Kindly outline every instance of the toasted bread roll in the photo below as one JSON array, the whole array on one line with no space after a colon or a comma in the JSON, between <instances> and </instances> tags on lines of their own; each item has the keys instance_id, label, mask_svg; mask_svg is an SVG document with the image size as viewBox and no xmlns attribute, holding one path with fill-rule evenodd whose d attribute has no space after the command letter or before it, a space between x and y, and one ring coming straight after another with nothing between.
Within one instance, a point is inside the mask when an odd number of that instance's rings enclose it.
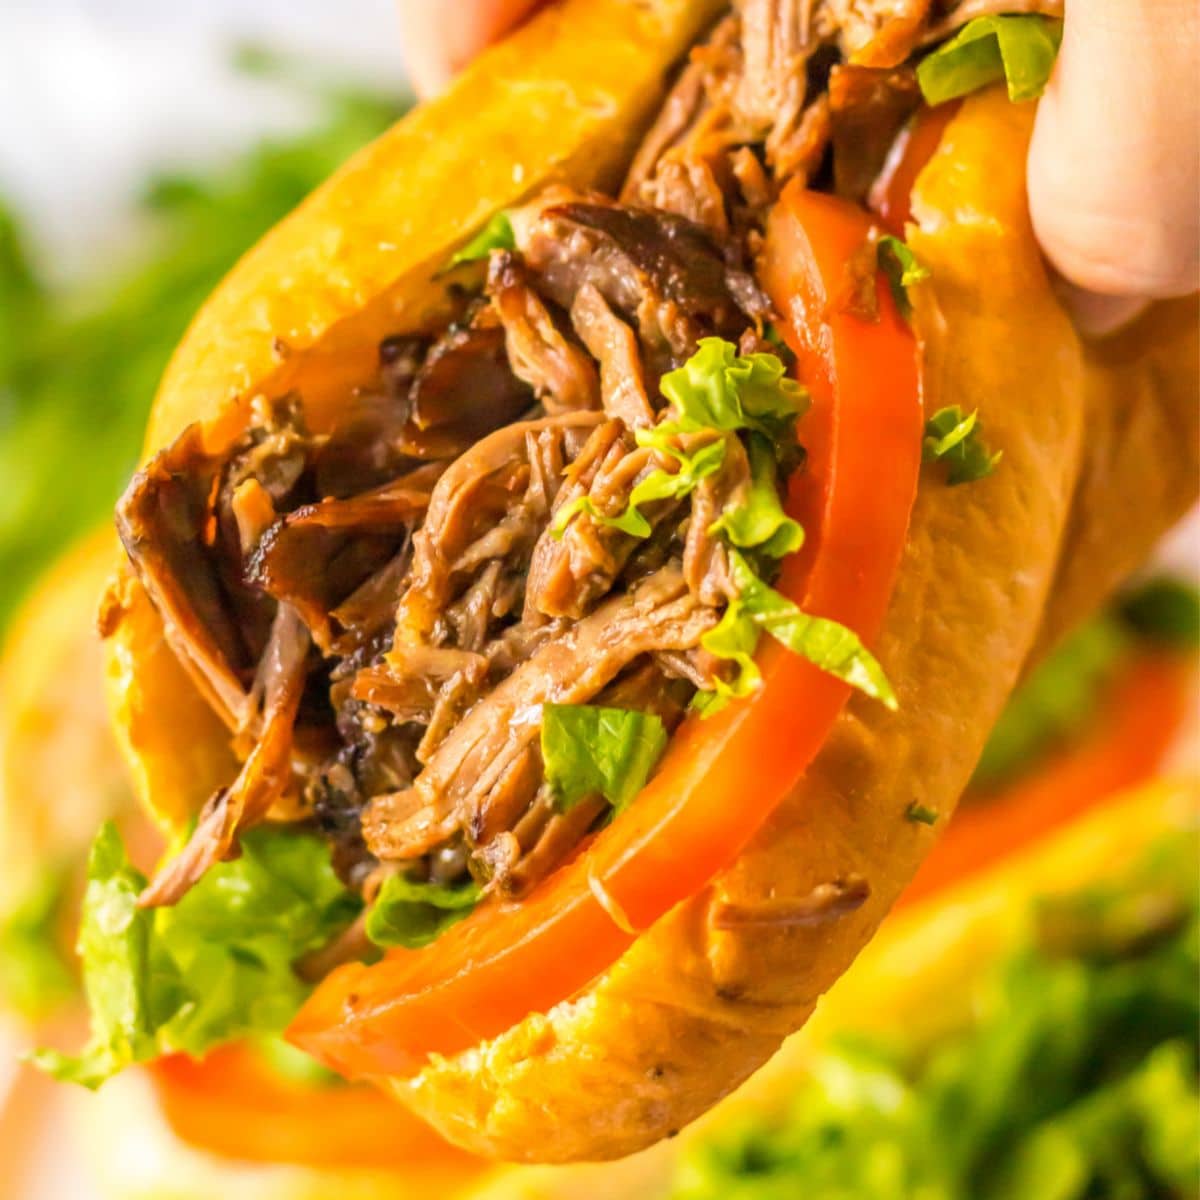
<instances>
[{"instance_id":1,"label":"toasted bread roll","mask_svg":"<svg viewBox=\"0 0 1200 1200\"><path fill-rule=\"evenodd\" d=\"M1116 546L1081 548L1082 529L1104 541L1088 516L1100 495L1106 440L1091 455L1090 416L1106 428L1121 424L1112 411L1132 394L1146 407L1147 455L1128 467L1130 481L1157 473L1151 430L1167 431L1190 409L1197 349L1194 302L1183 302L1168 321L1149 317L1123 341L1124 353L1084 346L1056 300L1027 220L1022 164L1032 116L995 90L967 101L917 185L909 244L931 271L930 286L916 302L926 355L926 411L952 403L975 409L1004 457L1004 469L964 490L925 481L920 491L878 655L901 697L897 714L853 699L814 765L734 867L655 926L586 994L394 1087L452 1139L479 1151L506 1157L615 1158L677 1131L751 1074L811 1012L818 998L848 966L917 868L937 829L905 819L916 803L948 818L1028 654L1061 562L1066 599L1056 602L1051 620L1058 629L1075 623L1144 552L1152 538L1185 508L1195 483L1194 443L1168 451L1177 485L1152 483ZM871 895L858 910L806 924L719 931L711 918L722 904L746 910L806 899L827 884L866 879ZM1078 491L1080 531L1064 543Z\"/></svg>"},{"instance_id":2,"label":"toasted bread roll","mask_svg":"<svg viewBox=\"0 0 1200 1200\"><path fill-rule=\"evenodd\" d=\"M1110 345L1086 346L1057 302L1028 222L1022 166L1033 114L994 90L967 99L917 183L908 242L932 277L914 292L928 413L953 403L977 412L1003 464L989 477L959 488L930 471L919 488L897 585L876 651L900 698L896 714L859 697L849 703L816 761L735 864L657 923L581 994L485 1043L389 1085L451 1140L484 1155L522 1160L604 1159L626 1154L679 1130L745 1079L797 1028L871 935L938 832L906 817L913 804L948 818L1008 693L1037 644L1085 615L1186 505L1195 485L1196 304L1160 306ZM471 69L446 96L416 113L357 158L246 257L198 317L166 375L147 435L153 453L198 419L215 444L245 423L251 402L296 388L318 430L334 417L338 397L367 377L381 336L427 326L444 303L437 270L454 247L496 211L556 178L580 187L610 181L658 99L664 72L721 6L686 1L576 0L549 11ZM226 733L165 647L160 620L137 583L126 577L108 609L114 713L146 802L176 822L233 775ZM867 898L856 908L825 902L846 887Z\"/></svg>"}]
</instances>

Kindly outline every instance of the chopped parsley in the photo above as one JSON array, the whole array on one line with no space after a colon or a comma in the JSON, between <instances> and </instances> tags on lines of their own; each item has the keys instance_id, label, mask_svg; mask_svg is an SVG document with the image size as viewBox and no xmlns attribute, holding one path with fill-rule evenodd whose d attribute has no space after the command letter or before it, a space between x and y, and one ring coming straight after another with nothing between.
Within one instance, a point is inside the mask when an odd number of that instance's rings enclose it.
<instances>
[{"instance_id":1,"label":"chopped parsley","mask_svg":"<svg viewBox=\"0 0 1200 1200\"><path fill-rule=\"evenodd\" d=\"M911 822L931 826L937 822L939 814L936 810L912 801L907 808L905 814L906 819Z\"/></svg>"},{"instance_id":2,"label":"chopped parsley","mask_svg":"<svg viewBox=\"0 0 1200 1200\"><path fill-rule=\"evenodd\" d=\"M884 272L897 308L906 319L911 317L912 307L907 288L929 277L930 273L927 267L921 264L913 252L903 240L892 235L883 235L876 243L878 265Z\"/></svg>"},{"instance_id":3,"label":"chopped parsley","mask_svg":"<svg viewBox=\"0 0 1200 1200\"><path fill-rule=\"evenodd\" d=\"M977 411L965 415L958 405L941 408L927 420L923 446L923 456L926 463L942 462L948 466L947 481L951 486L976 481L991 474L1002 458L1002 451L991 452L985 442Z\"/></svg>"}]
</instances>

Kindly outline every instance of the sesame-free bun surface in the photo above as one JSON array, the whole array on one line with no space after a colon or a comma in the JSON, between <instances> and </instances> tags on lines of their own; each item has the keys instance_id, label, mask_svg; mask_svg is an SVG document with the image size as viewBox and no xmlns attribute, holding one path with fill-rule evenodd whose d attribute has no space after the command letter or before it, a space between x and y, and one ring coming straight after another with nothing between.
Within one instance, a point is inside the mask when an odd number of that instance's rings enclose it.
<instances>
[{"instance_id":1,"label":"sesame-free bun surface","mask_svg":"<svg viewBox=\"0 0 1200 1200\"><path fill-rule=\"evenodd\" d=\"M740 859L706 889L665 916L581 995L391 1087L451 1140L488 1157L551 1161L618 1157L677 1131L746 1079L798 1027L868 939L938 833L904 816L914 802L936 811L944 824L1044 623L1061 631L1091 609L1185 506L1195 486L1196 305L1192 301L1157 307L1111 346L1085 346L1056 299L1028 223L1022 166L1033 113L994 90L968 98L918 182L909 242L932 276L913 292L925 353L926 408L978 409L988 442L1005 456L992 477L950 489L935 470L923 475L897 586L877 652L901 699L895 715L863 698L852 699L819 757ZM244 419L244 401L295 386L325 421L348 386L366 377L380 336L421 326L440 306L435 268L492 213L556 177L582 185L612 178L661 94L666 70L720 7L681 0L572 0L551 8L357 158L247 256L198 317L166 375L147 438L152 452L200 417L220 426ZM191 812L232 773L222 731L211 717L200 768L177 769L185 755L196 761L199 696L165 650L158 620L137 584L126 578L114 617L111 694L144 798L161 814ZM708 918L715 901L747 906L808 896L816 887L858 875L871 893L862 908L809 927L717 931ZM1132 444L1119 414L1139 396Z\"/></svg>"}]
</instances>

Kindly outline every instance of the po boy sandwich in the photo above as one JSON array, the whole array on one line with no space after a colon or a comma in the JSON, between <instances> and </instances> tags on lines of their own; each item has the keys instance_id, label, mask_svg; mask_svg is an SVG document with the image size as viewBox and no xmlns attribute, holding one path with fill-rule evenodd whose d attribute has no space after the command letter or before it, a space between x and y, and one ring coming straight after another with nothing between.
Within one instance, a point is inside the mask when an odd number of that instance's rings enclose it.
<instances>
[{"instance_id":1,"label":"po boy sandwich","mask_svg":"<svg viewBox=\"0 0 1200 1200\"><path fill-rule=\"evenodd\" d=\"M850 1107L825 1095L827 1079L870 1078L897 1068L894 1052L876 1059L839 1046L846 1036L897 1043L920 1061L968 1022L979 998L965 982L990 977L994 942L1020 933L1029 892L1067 893L1096 874L1111 888L1116 867L1156 845L1153 873L1129 896L1114 896L1115 911L1141 914L1132 930L1087 901L1087 925L1132 937L1127 954L1102 970L1146 980L1124 1003L1133 1012L1169 986L1139 930L1174 938L1158 843L1166 821L1190 819L1186 780L1111 805L1111 793L1149 778L1178 744L1195 673L1196 594L1175 581L1158 579L1129 593L1074 633L1013 693L951 824L871 946L823 1003L818 1016L753 1081L678 1139L612 1165L502 1168L455 1152L378 1088L344 1084L271 1039L222 1046L200 1061L174 1054L125 1074L97 1095L78 1092L70 1108L72 1144L83 1148L90 1177L113 1200L254 1196L258 1198L444 1196L507 1198L721 1194L740 1180L743 1137L771 1148L770 1173L796 1173L811 1183L870 1172L858 1138L904 1139L906 1106L880 1123L868 1098ZM0 1002L46 1013L63 998L70 880L82 877L85 850L70 822L41 827L26 800L40 788L72 803L80 825L97 803L118 816L140 862L154 858L124 799L118 754L103 714L99 644L90 634L93 603L111 563L111 533L89 539L63 557L30 598L0 656L4 703L0 733L0 851L10 866L0 904ZM1130 1070L1128 1046L1075 1039L1088 1071L1072 1076L1070 1062L1056 1070L1055 1093L1082 1114L1115 1089L1095 1075L1096 1058L1117 1060ZM970 1135L982 1146L999 1119L1014 1153L1052 1117L1041 1099L1031 1105L1018 1075L1003 1106ZM970 1190L983 1185L970 1156L931 1153L903 1150L907 1171L943 1160ZM923 1078L893 1080L919 1104L936 1104L940 1088L962 1086L927 1068ZM1158 1046L1122 1088L1136 1121L1142 1087L1169 1052ZM1008 1045L1012 1016L990 1000L982 1045ZM1104 1131L1080 1131L1080 1148L1105 1170ZM753 1196L774 1186L758 1165L742 1186ZM1042 984L1022 958L1015 983L1040 995ZM5 1142L14 1179L26 1182L21 1155ZM831 1122L849 1135L834 1146L818 1132ZM9 1095L0 1126L9 1137L8 1111L30 1097ZM1043 1002L1046 1018L1059 1019L1053 987ZM1154 1026L1146 1041L1166 1042L1166 1031ZM51 919L31 924L33 910L50 911ZM53 906L27 902L57 892ZM1078 1020L1086 1021L1094 1006L1081 1002ZM81 791L83 763L93 786ZM65 802L45 817L67 815Z\"/></svg>"},{"instance_id":2,"label":"po boy sandwich","mask_svg":"<svg viewBox=\"0 0 1200 1200\"><path fill-rule=\"evenodd\" d=\"M1195 485L1196 303L1162 304L1112 341L1085 345L1058 303L1029 229L1022 166L1035 96L1053 61L1058 27L1049 16L980 14L980 5L867 7L572 0L545 12L352 162L243 260L200 314L167 371L149 426L146 462L117 508L127 559L103 606L114 715L144 800L176 831L176 847L149 880L130 867L114 834L96 842L81 944L121 995L93 994L97 1034L81 1058L46 1057L58 1074L95 1084L130 1061L206 1050L268 1023L339 1074L385 1083L454 1142L488 1156L559 1161L620 1156L678 1130L762 1065L854 957L912 875L945 822L1024 663L1093 607L1191 500Z\"/></svg>"}]
</instances>

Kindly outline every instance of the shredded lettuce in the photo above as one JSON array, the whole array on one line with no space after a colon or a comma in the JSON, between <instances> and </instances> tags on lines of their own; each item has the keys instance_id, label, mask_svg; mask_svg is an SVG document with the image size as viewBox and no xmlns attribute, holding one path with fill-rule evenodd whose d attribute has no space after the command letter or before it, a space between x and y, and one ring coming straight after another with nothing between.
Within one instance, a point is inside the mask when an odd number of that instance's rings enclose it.
<instances>
[{"instance_id":1,"label":"shredded lettuce","mask_svg":"<svg viewBox=\"0 0 1200 1200\"><path fill-rule=\"evenodd\" d=\"M725 1123L690 1144L675 1172L671 1200L780 1200L801 1195L833 1200L1087 1200L1093 1196L1139 1200L1194 1195L1200 1172L1200 997L1194 837L1173 836L1165 862L1157 854L1101 893L1070 898L1070 936L1046 940L1046 913L1035 907L1027 939L979 980L963 980L972 990L971 1016L959 1027L919 1044L901 1030L889 1044L848 1036L814 1056L806 1075L772 1107ZM1114 905L1137 919L1117 921L1123 936L1100 943L1091 931L1097 922L1113 926L1108 910Z\"/></svg>"},{"instance_id":2,"label":"shredded lettuce","mask_svg":"<svg viewBox=\"0 0 1200 1200\"><path fill-rule=\"evenodd\" d=\"M559 811L567 811L587 797L601 795L618 814L625 809L642 788L666 747L668 735L661 719L655 714L601 706L544 704L541 743L546 781Z\"/></svg>"},{"instance_id":3,"label":"shredded lettuce","mask_svg":"<svg viewBox=\"0 0 1200 1200\"><path fill-rule=\"evenodd\" d=\"M253 1038L249 1044L261 1062L277 1077L311 1088L337 1088L347 1085L347 1080L324 1066L303 1051L292 1045L279 1035L266 1035Z\"/></svg>"},{"instance_id":4,"label":"shredded lettuce","mask_svg":"<svg viewBox=\"0 0 1200 1200\"><path fill-rule=\"evenodd\" d=\"M1005 79L1010 100L1017 102L1033 100L1041 95L1053 69L1062 35L1062 22L1036 14L985 15L968 22L958 34L928 55L917 67L917 79L926 103L936 105L973 92L1001 79Z\"/></svg>"},{"instance_id":5,"label":"shredded lettuce","mask_svg":"<svg viewBox=\"0 0 1200 1200\"><path fill-rule=\"evenodd\" d=\"M788 377L782 360L774 354L760 353L739 357L735 345L721 338L701 338L697 350L684 365L662 377L661 392L674 406L675 419L662 423L650 432L656 442L679 433L718 430L725 432L751 430L768 437L775 445L785 445L794 440L795 423L807 408L807 396L802 386Z\"/></svg>"},{"instance_id":6,"label":"shredded lettuce","mask_svg":"<svg viewBox=\"0 0 1200 1200\"><path fill-rule=\"evenodd\" d=\"M688 454L665 442L655 447L675 460L678 465L676 472L656 469L633 487L625 510L615 517L600 513L589 496L580 496L562 508L556 516L552 529L552 537L561 538L570 522L579 512L584 512L600 524L615 528L637 538L648 538L653 528L640 510L643 505L666 499L681 499L691 494L700 481L720 470L725 458L726 443L723 437ZM647 444L649 431L638 431L638 444Z\"/></svg>"},{"instance_id":7,"label":"shredded lettuce","mask_svg":"<svg viewBox=\"0 0 1200 1200\"><path fill-rule=\"evenodd\" d=\"M600 513L589 497L578 497L559 511L551 531L560 538L571 520L582 511L599 523L644 539L653 529L640 510L642 505L665 499L681 499L692 493L700 481L721 469L726 457L726 436L746 431L759 437L773 456L794 444L796 421L806 408L807 398L799 384L787 377L781 358L765 352L740 357L734 344L719 338L704 338L686 364L662 377L661 392L673 405L674 417L636 433L637 442L675 460L677 471L655 470L633 488L626 509L616 516ZM780 512L777 519L767 514L766 465L760 451L759 470L752 510L732 520L750 536L746 522L776 521L769 536L779 538L779 545L797 547L803 533ZM722 434L695 450L684 451L676 444L680 436L690 434ZM777 494L772 499L778 510Z\"/></svg>"},{"instance_id":8,"label":"shredded lettuce","mask_svg":"<svg viewBox=\"0 0 1200 1200\"><path fill-rule=\"evenodd\" d=\"M784 513L779 495L778 468L773 445L760 435L751 433L746 440L751 472L751 484L744 501L728 506L710 527L710 532L722 534L731 545L746 549L754 549L764 556L777 559L799 550L804 540L804 529Z\"/></svg>"},{"instance_id":9,"label":"shredded lettuce","mask_svg":"<svg viewBox=\"0 0 1200 1200\"><path fill-rule=\"evenodd\" d=\"M914 253L903 240L892 235L885 235L877 241L877 260L886 277L897 308L906 319L911 317L912 305L907 292L908 287L928 278L930 274L928 268L921 264Z\"/></svg>"},{"instance_id":10,"label":"shredded lettuce","mask_svg":"<svg viewBox=\"0 0 1200 1200\"><path fill-rule=\"evenodd\" d=\"M402 946L412 949L423 947L433 942L448 928L468 916L478 902L480 892L473 880L460 885L448 885L410 879L401 874L393 874L387 878L366 917L365 930L371 941L382 947Z\"/></svg>"},{"instance_id":11,"label":"shredded lettuce","mask_svg":"<svg viewBox=\"0 0 1200 1200\"><path fill-rule=\"evenodd\" d=\"M729 550L730 574L737 592L718 625L701 639L702 646L717 657L734 661L737 668L732 682L719 681L715 692L702 694L696 705L706 714L715 711L731 698L745 695L759 685L760 673L752 658L760 632L766 632L791 651L895 711L898 700L881 666L854 632L837 622L802 612L794 603L762 581L738 551Z\"/></svg>"},{"instance_id":12,"label":"shredded lettuce","mask_svg":"<svg viewBox=\"0 0 1200 1200\"><path fill-rule=\"evenodd\" d=\"M503 210L493 216L480 232L451 257L447 266L453 267L487 258L492 250L515 250L515 234L508 214Z\"/></svg>"},{"instance_id":13,"label":"shredded lettuce","mask_svg":"<svg viewBox=\"0 0 1200 1200\"><path fill-rule=\"evenodd\" d=\"M953 485L976 481L990 475L1002 458L1002 451L991 452L984 441L977 411L965 415L958 405L941 408L926 421L923 456L926 463L943 462L948 466L947 483Z\"/></svg>"},{"instance_id":14,"label":"shredded lettuce","mask_svg":"<svg viewBox=\"0 0 1200 1200\"><path fill-rule=\"evenodd\" d=\"M300 957L327 944L351 922L362 907L359 898L344 888L333 872L328 848L313 834L266 826L242 837L240 858L216 865L174 908L142 909L135 903L147 881L129 862L117 828L111 822L103 826L92 846L78 947L83 963L84 986L92 1016L92 1038L78 1057L42 1050L33 1061L57 1077L94 1088L128 1065L180 1050L196 1057L226 1041L282 1031L309 991L292 966Z\"/></svg>"}]
</instances>

